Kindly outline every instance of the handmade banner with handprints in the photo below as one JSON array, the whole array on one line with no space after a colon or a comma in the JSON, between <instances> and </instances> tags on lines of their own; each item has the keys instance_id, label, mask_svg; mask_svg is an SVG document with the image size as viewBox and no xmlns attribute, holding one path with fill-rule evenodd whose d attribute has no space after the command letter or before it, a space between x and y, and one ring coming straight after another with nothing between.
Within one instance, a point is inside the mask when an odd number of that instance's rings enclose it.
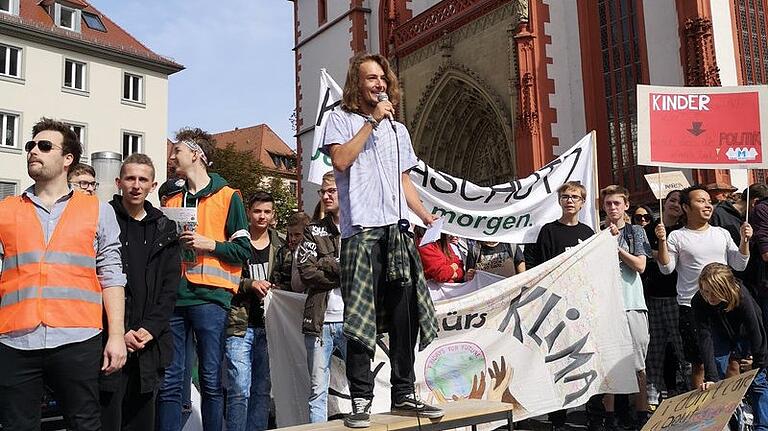
<instances>
[{"instance_id":1,"label":"handmade banner with handprints","mask_svg":"<svg viewBox=\"0 0 768 431\"><path fill-rule=\"evenodd\" d=\"M461 297L435 302L439 337L423 351L415 353L416 391L425 401L438 404L466 398L496 400L513 403L515 421L564 408L584 404L590 396L599 393L635 393L637 389L631 342L622 300L616 239L605 231L566 253L531 270L486 286ZM271 372L273 388L279 427L306 423L309 384L304 337L300 332L305 295L273 290L266 299L266 324ZM389 363L387 340L384 335L379 341L372 369L376 376L373 412L389 411L390 405ZM342 360L333 358L328 414L351 411Z\"/></svg>"}]
</instances>

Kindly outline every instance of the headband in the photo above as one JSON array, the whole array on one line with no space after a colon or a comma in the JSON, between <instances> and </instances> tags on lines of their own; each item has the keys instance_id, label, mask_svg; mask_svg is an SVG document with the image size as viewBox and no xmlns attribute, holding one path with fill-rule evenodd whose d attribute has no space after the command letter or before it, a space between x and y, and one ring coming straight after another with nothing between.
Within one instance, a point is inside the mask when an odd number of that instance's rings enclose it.
<instances>
[{"instance_id":1,"label":"headband","mask_svg":"<svg viewBox=\"0 0 768 431\"><path fill-rule=\"evenodd\" d=\"M205 153L202 149L199 144L191 140L184 140L180 142L185 145L193 151L199 152L204 165L207 167L212 165L212 162L209 162L207 157Z\"/></svg>"}]
</instances>

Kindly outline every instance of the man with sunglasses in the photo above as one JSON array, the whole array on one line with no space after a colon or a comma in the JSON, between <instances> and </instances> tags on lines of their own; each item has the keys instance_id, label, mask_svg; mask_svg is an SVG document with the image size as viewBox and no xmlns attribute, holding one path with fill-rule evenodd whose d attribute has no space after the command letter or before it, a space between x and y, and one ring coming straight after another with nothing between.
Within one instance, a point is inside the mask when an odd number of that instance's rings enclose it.
<instances>
[{"instance_id":1,"label":"man with sunglasses","mask_svg":"<svg viewBox=\"0 0 768 431\"><path fill-rule=\"evenodd\" d=\"M126 361L126 348L124 340L124 287L126 278L122 271L118 225L113 209L106 203L100 204L95 197L73 191L67 181L67 172L79 161L82 150L76 135L64 123L43 118L32 129L33 139L26 144L28 175L36 182L19 196L9 197L0 202L0 254L3 264L0 280L0 409L0 422L5 430L28 430L40 428L40 402L44 386L49 386L62 406L70 426L78 430L101 430L98 386L99 372L110 374L120 369ZM106 315L108 340L102 348L102 315Z\"/></svg>"},{"instance_id":2,"label":"man with sunglasses","mask_svg":"<svg viewBox=\"0 0 768 431\"><path fill-rule=\"evenodd\" d=\"M74 190L86 193L89 195L94 195L100 184L96 181L96 174L94 168L89 165L83 163L79 163L74 166L68 174L68 181Z\"/></svg>"}]
</instances>

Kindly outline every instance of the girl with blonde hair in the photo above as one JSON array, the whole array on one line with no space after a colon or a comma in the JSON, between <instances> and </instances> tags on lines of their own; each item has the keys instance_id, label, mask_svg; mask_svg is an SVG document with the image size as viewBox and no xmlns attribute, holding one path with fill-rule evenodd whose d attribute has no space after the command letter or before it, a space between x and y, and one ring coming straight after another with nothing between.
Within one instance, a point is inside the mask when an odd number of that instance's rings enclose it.
<instances>
[{"instance_id":1,"label":"girl with blonde hair","mask_svg":"<svg viewBox=\"0 0 768 431\"><path fill-rule=\"evenodd\" d=\"M710 263L704 267L698 279L699 290L693 298L691 304L698 335L699 346L705 370L705 381L701 386L702 391L706 389L724 376L729 356L736 354L741 357L742 371L749 369L760 369L748 390L753 406L755 430L768 430L768 382L765 368L768 364L768 342L760 308L749 292L739 280L735 278L729 266L719 263ZM746 351L751 352L751 360L742 353Z\"/></svg>"}]
</instances>

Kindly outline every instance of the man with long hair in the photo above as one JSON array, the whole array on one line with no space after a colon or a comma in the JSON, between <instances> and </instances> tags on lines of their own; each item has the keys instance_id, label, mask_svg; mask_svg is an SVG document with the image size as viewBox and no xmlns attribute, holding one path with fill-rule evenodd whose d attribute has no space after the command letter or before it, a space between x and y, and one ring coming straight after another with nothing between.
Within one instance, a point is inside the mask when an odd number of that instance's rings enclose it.
<instances>
[{"instance_id":1,"label":"man with long hair","mask_svg":"<svg viewBox=\"0 0 768 431\"><path fill-rule=\"evenodd\" d=\"M381 55L359 54L351 58L344 90L341 109L331 113L326 127L323 151L332 158L340 206L341 256L341 285L344 305L344 333L348 340L346 367L354 411L344 419L348 427L366 427L370 425L370 411L373 397L374 375L371 371L377 333L389 332L392 388L391 398L393 410L430 418L442 417L444 411L421 402L415 395L414 349L418 335L422 350L437 336L433 305L425 284L421 262L406 221L409 209L419 216L425 225L430 225L436 218L425 209L408 174L417 163L409 134L403 124L393 121L394 109L400 98L399 83L387 60Z\"/></svg>"}]
</instances>

